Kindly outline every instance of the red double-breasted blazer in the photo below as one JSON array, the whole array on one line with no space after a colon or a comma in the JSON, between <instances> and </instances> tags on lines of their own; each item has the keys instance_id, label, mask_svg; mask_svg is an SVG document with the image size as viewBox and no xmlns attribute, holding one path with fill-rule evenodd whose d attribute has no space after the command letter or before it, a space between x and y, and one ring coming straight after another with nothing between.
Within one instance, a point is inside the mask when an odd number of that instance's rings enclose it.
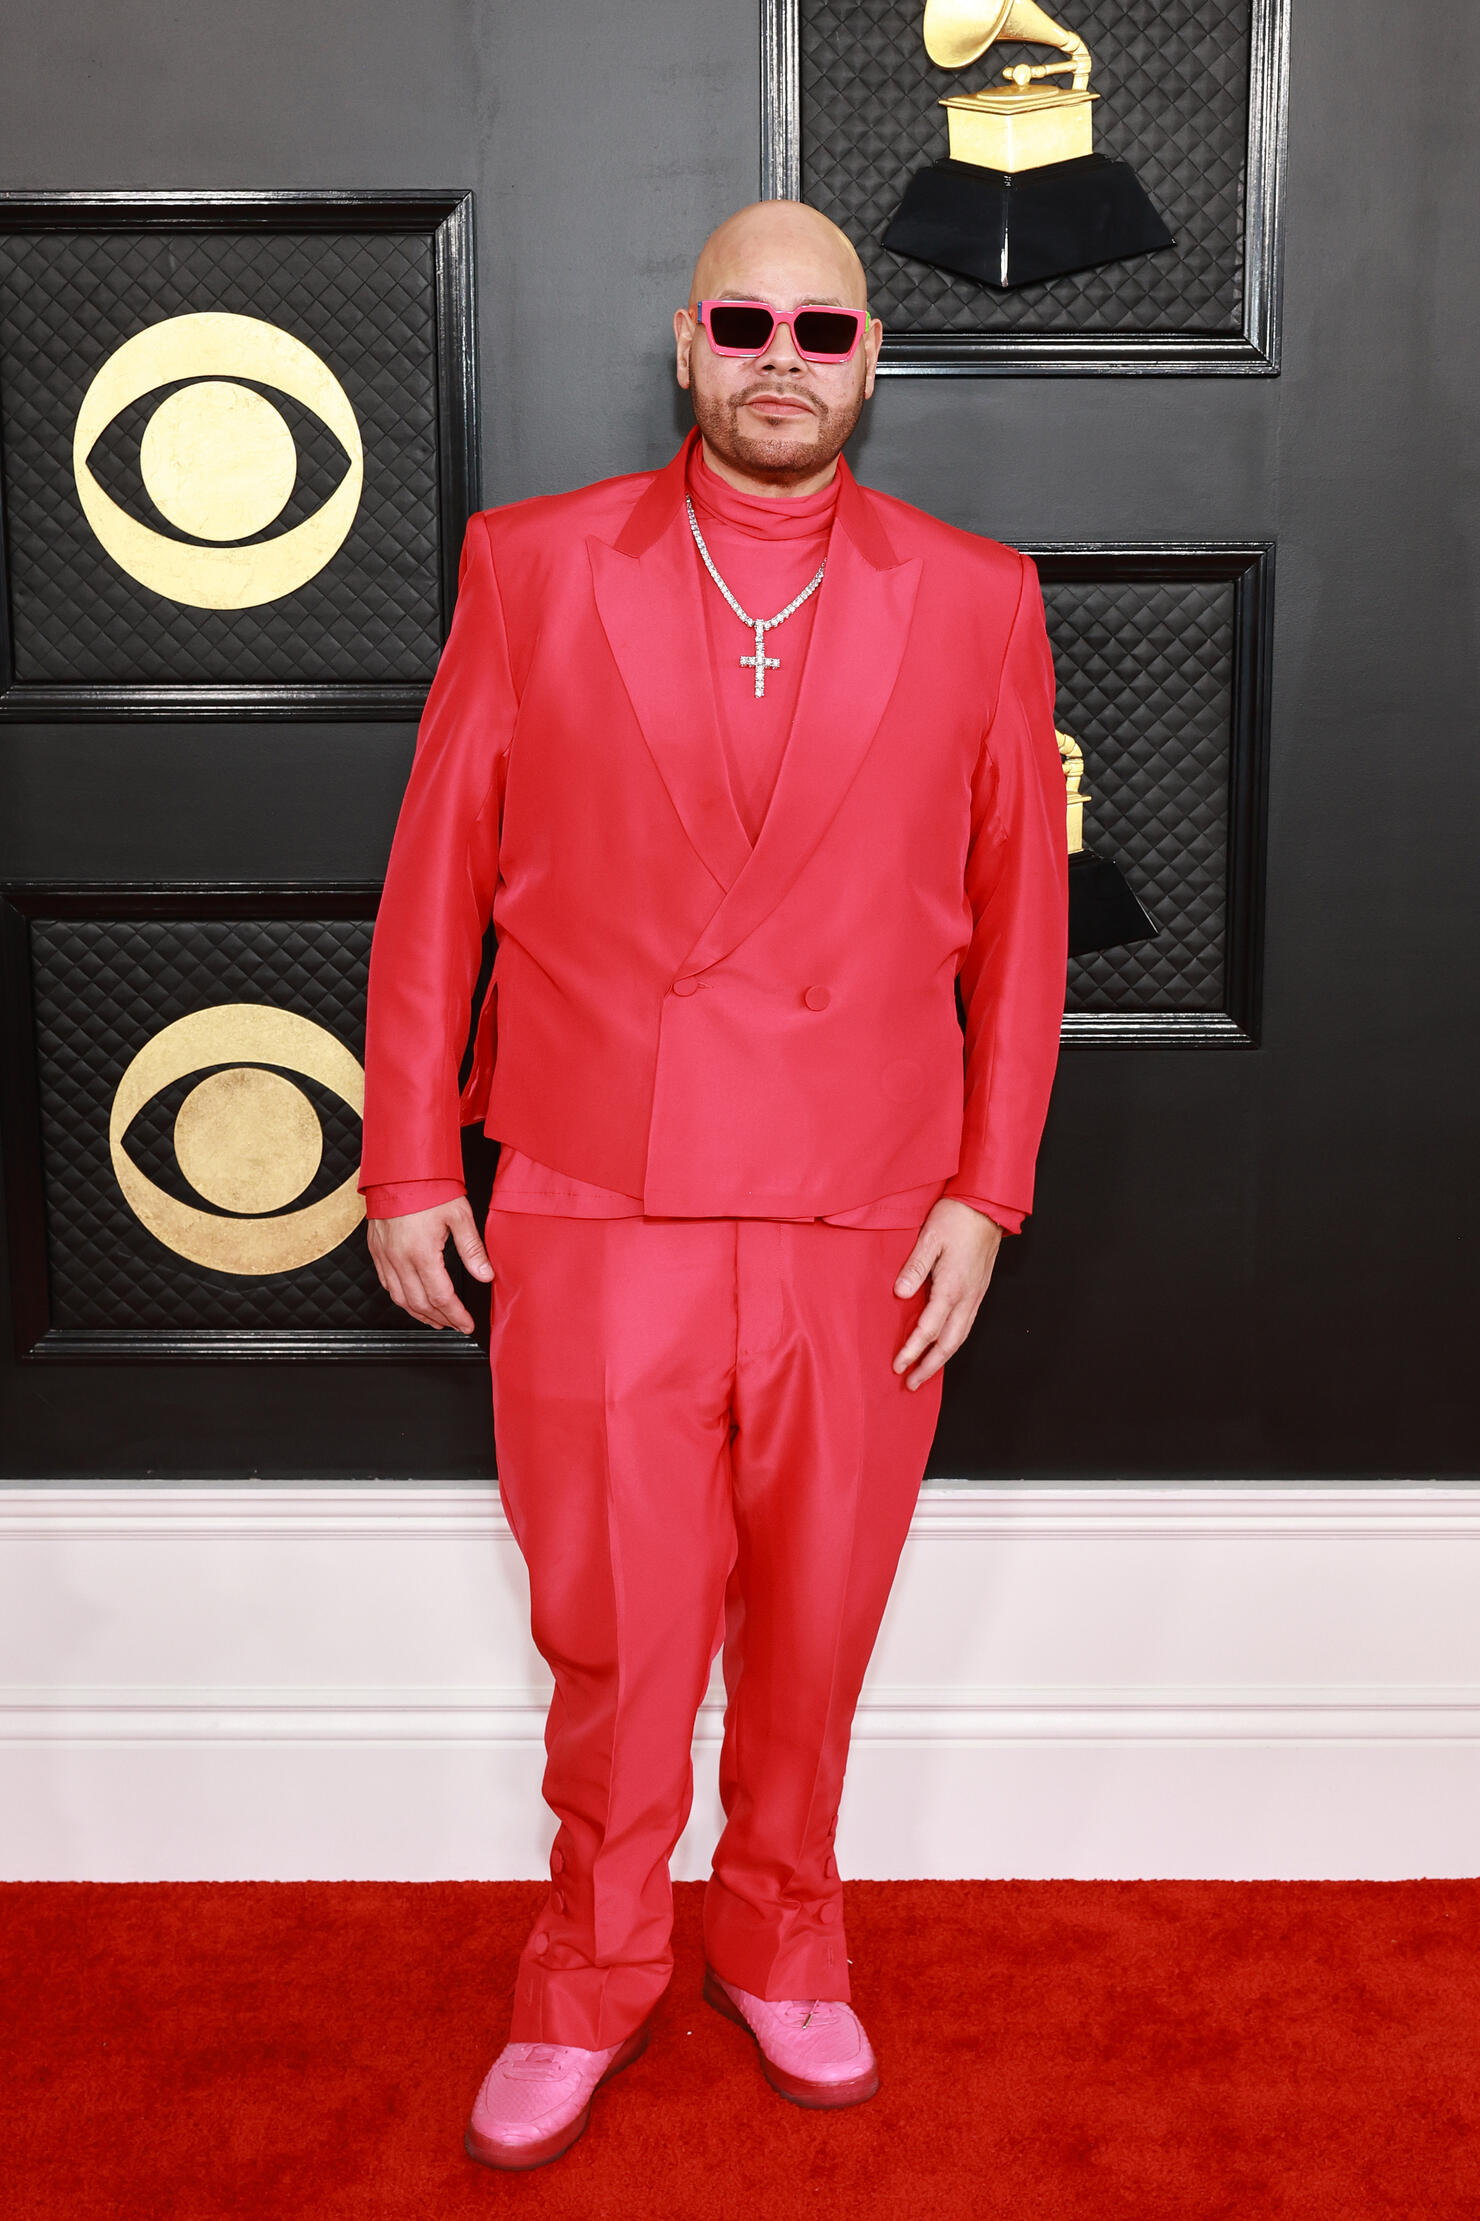
<instances>
[{"instance_id":1,"label":"red double-breasted blazer","mask_svg":"<svg viewBox=\"0 0 1480 2221\"><path fill-rule=\"evenodd\" d=\"M704 582L682 503L688 443L666 468L476 514L467 526L454 622L425 707L378 915L370 971L361 1187L462 1176L459 1124L473 1121L543 1165L636 1197L652 1215L821 1216L931 1181L1026 1212L1055 1065L1065 985L1067 900L1065 784L1054 734L1052 668L1035 568L1020 554L857 485L846 465L794 723L769 808L753 850L725 782L700 597ZM498 949L465 1087L458 1088L483 933L491 916Z\"/></svg>"}]
</instances>

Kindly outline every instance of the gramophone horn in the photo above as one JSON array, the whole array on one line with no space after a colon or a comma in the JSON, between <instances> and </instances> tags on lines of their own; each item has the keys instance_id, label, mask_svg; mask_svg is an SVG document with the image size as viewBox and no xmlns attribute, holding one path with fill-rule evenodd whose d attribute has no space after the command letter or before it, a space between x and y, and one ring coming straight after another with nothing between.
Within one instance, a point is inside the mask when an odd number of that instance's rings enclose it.
<instances>
[{"instance_id":1,"label":"gramophone horn","mask_svg":"<svg viewBox=\"0 0 1480 2221\"><path fill-rule=\"evenodd\" d=\"M924 41L930 58L941 67L958 69L977 59L992 44L1001 39L1052 46L1075 59L1074 89L1083 90L1088 81L1090 62L1088 50L1078 37L1057 23L1033 0L925 0Z\"/></svg>"},{"instance_id":2,"label":"gramophone horn","mask_svg":"<svg viewBox=\"0 0 1480 2221\"><path fill-rule=\"evenodd\" d=\"M923 0L923 37L931 61L945 70L962 70L1000 41L998 82L942 88L939 105L948 113L948 154L914 174L881 240L888 251L1004 292L1171 247L1176 243L1129 165L1094 150L1093 115L1099 95L1088 90L1092 59L1086 43L1031 0ZM1018 41L1059 51L1049 59L1003 61ZM1076 0L1052 0L1073 10Z\"/></svg>"}]
</instances>

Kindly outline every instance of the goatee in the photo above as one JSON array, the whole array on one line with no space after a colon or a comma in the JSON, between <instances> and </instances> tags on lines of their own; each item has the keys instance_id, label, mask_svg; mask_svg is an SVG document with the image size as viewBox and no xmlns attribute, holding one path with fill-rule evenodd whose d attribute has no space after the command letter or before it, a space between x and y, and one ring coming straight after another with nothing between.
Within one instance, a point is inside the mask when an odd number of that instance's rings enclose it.
<instances>
[{"instance_id":1,"label":"goatee","mask_svg":"<svg viewBox=\"0 0 1480 2221\"><path fill-rule=\"evenodd\" d=\"M769 389L762 385L723 401L702 390L696 380L691 387L693 414L700 433L716 455L753 476L784 485L818 475L835 460L855 428L863 409L863 393L851 396L845 405L829 409L808 397L815 412L810 437L800 444L796 437L756 435L741 428L740 411Z\"/></svg>"}]
</instances>

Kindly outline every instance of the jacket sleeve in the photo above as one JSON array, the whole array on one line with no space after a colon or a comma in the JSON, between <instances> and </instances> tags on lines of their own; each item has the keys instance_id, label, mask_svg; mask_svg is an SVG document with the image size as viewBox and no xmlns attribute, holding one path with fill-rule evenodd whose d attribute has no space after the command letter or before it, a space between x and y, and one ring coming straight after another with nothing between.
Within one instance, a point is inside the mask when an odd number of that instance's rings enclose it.
<instances>
[{"instance_id":1,"label":"jacket sleeve","mask_svg":"<svg viewBox=\"0 0 1480 2221\"><path fill-rule=\"evenodd\" d=\"M964 1127L959 1168L944 1193L964 1199L991 1197L1015 1213L1032 1207L1035 1164L1057 1061L1066 983L1068 883L1066 789L1054 729L1054 677L1036 568L1022 557L1019 603L1010 634L996 701L976 767L965 882L974 925L959 977L966 1022Z\"/></svg>"},{"instance_id":2,"label":"jacket sleeve","mask_svg":"<svg viewBox=\"0 0 1480 2221\"><path fill-rule=\"evenodd\" d=\"M1006 1232L1016 1234L1021 1232L1024 1213L991 1200L961 1193L954 1183L947 1192L993 1220Z\"/></svg>"},{"instance_id":3,"label":"jacket sleeve","mask_svg":"<svg viewBox=\"0 0 1480 2221\"><path fill-rule=\"evenodd\" d=\"M363 1190L367 1219L374 1220L412 1214L456 1199L466 1193L465 1181L443 1181L431 1180L365 1186Z\"/></svg>"},{"instance_id":4,"label":"jacket sleeve","mask_svg":"<svg viewBox=\"0 0 1480 2221\"><path fill-rule=\"evenodd\" d=\"M470 1003L497 880L499 827L508 753L518 708L487 521L476 513L465 528L453 622L419 724L412 768L400 811L371 946L360 1191L419 1180L463 1184L458 1076L469 1027ZM480 1023L479 1059L484 1092L492 1048ZM484 1017L492 1021L492 988Z\"/></svg>"}]
</instances>

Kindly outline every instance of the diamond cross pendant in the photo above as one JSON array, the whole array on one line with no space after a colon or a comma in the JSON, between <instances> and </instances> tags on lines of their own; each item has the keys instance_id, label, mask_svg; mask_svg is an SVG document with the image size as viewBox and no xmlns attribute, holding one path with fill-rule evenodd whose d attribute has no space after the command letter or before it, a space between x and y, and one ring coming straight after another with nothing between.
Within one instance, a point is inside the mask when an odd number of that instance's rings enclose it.
<instances>
[{"instance_id":1,"label":"diamond cross pendant","mask_svg":"<svg viewBox=\"0 0 1480 2221\"><path fill-rule=\"evenodd\" d=\"M770 657L764 654L764 624L758 623L754 626L755 636L755 653L751 656L742 656L739 660L742 666L753 669L755 674L755 698L764 699L766 670L779 668L779 658Z\"/></svg>"}]
</instances>

